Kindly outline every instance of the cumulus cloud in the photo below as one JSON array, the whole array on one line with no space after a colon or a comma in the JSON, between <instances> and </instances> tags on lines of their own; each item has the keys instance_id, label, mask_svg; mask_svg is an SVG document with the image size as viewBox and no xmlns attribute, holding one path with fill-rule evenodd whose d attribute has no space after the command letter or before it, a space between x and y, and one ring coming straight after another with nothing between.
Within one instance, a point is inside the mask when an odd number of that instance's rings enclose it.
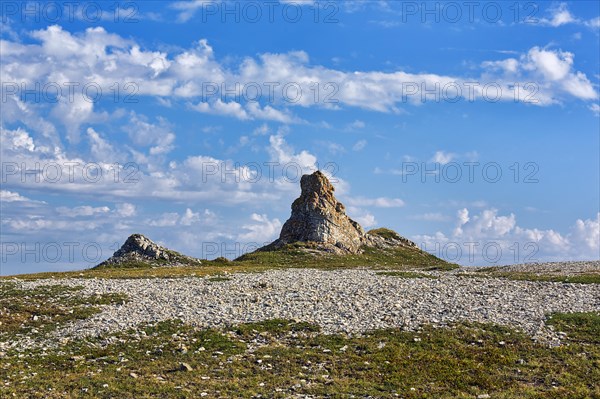
<instances>
[{"instance_id":1,"label":"cumulus cloud","mask_svg":"<svg viewBox=\"0 0 600 399\"><path fill-rule=\"evenodd\" d=\"M180 224L185 226L189 226L200 221L200 213L195 213L189 208L187 208L185 212L181 217L180 220Z\"/></svg>"},{"instance_id":2,"label":"cumulus cloud","mask_svg":"<svg viewBox=\"0 0 600 399\"><path fill-rule=\"evenodd\" d=\"M93 195L100 199L114 201L118 203L132 199L182 201L191 205L202 201L221 205L226 204L252 203L259 204L280 199L282 194L287 195L297 188L301 175L317 170L317 157L305 150L297 151L285 140L283 131L269 137L269 142L265 148L271 161L277 163L272 169L264 164L259 164L259 169L246 164L239 164L232 160L198 155L189 156L180 161L172 161L165 164L158 162L149 163L146 155L133 150L124 159L134 158L136 162L119 163L123 154L113 151L99 134L93 129L88 130L95 154L106 153L107 157L100 161L94 155L90 158L69 156L61 147L41 145L24 129L11 130L0 127L0 154L4 162L13 164L15 169L6 173L7 188L27 190L43 190L72 195ZM54 176L58 170L59 180Z\"/></svg>"},{"instance_id":3,"label":"cumulus cloud","mask_svg":"<svg viewBox=\"0 0 600 399\"><path fill-rule=\"evenodd\" d=\"M171 54L141 47L136 41L108 32L103 27L89 28L82 32L72 33L57 25L30 32L33 42L2 40L3 62L0 68L4 81L28 87L39 81L40 85L56 83L64 89L56 104L39 107L31 101L22 101L15 95L8 95L1 114L8 121L22 120L49 136L56 135L56 129L39 117L40 108L51 108L50 116L64 126L71 142L76 143L81 129L92 123L108 120L111 116L98 109L115 94L115 87L119 88L120 102L130 97L150 96L166 106L180 100L197 111L245 120L264 120L282 123L305 123L290 110L302 107L316 107L335 110L344 107L354 107L378 112L399 113L404 105L443 101L448 97L472 101L480 100L519 101L542 105L549 105L574 99L592 100L597 98L597 91L585 74L575 68L575 54L564 50L534 47L520 56L482 62L479 72L471 76L448 76L434 73L410 73L400 70L391 72L369 71L343 71L312 63L307 52L265 53L245 58L236 65L218 59L214 50L205 39L198 40L189 48ZM102 101L94 103L84 94L83 87L91 82L104 93ZM154 142L151 152L164 153L170 151L174 137L166 133L161 142ZM356 120L347 127L358 130L364 127L364 122ZM77 82L73 96L68 95L67 82ZM248 86L261 95L255 101L248 93ZM535 92L524 86L532 82L536 87ZM432 90L438 92L434 99L426 93ZM491 90L483 88L488 84L498 85ZM319 96L314 95L314 86L319 86ZM151 123L141 119L132 124ZM267 82L278 82L273 86L268 86Z\"/></svg>"},{"instance_id":4,"label":"cumulus cloud","mask_svg":"<svg viewBox=\"0 0 600 399\"><path fill-rule=\"evenodd\" d=\"M539 19L539 24L555 27L571 23L579 22L571 13L568 8L567 3L560 3L548 9L549 18L543 18Z\"/></svg>"},{"instance_id":5,"label":"cumulus cloud","mask_svg":"<svg viewBox=\"0 0 600 399\"><path fill-rule=\"evenodd\" d=\"M374 215L367 211L349 208L353 214L352 218L358 222L362 227L366 228L370 228L376 226L378 222L377 221Z\"/></svg>"},{"instance_id":6,"label":"cumulus cloud","mask_svg":"<svg viewBox=\"0 0 600 399\"><path fill-rule=\"evenodd\" d=\"M413 238L424 249L453 261L466 265L505 264L538 261L554 261L580 259L600 259L599 222L600 213L593 219L577 220L568 232L563 233L550 229L527 228L518 225L515 214L501 215L497 209L485 209L473 214L466 207L457 211L455 228L449 234L440 231L430 235L420 235Z\"/></svg>"},{"instance_id":7,"label":"cumulus cloud","mask_svg":"<svg viewBox=\"0 0 600 399\"><path fill-rule=\"evenodd\" d=\"M74 208L62 207L58 207L57 210L58 214L62 216L72 217L87 216L93 216L103 214L110 212L110 208L106 206L99 207L85 206L79 206Z\"/></svg>"},{"instance_id":8,"label":"cumulus cloud","mask_svg":"<svg viewBox=\"0 0 600 399\"><path fill-rule=\"evenodd\" d=\"M292 164L297 165L303 170L301 171L310 172L316 170L317 157L304 150L296 153L292 147L286 141L282 134L278 134L270 136L269 141L270 145L268 151L271 157L271 160L276 161L282 165L290 165Z\"/></svg>"},{"instance_id":9,"label":"cumulus cloud","mask_svg":"<svg viewBox=\"0 0 600 399\"><path fill-rule=\"evenodd\" d=\"M116 205L116 210L119 216L126 218L134 216L137 214L137 210L136 206L130 203L120 203Z\"/></svg>"},{"instance_id":10,"label":"cumulus cloud","mask_svg":"<svg viewBox=\"0 0 600 399\"><path fill-rule=\"evenodd\" d=\"M559 27L564 25L573 24L585 26L596 30L600 25L600 17L597 17L587 20L576 17L569 9L568 3L563 2L552 4L546 11L546 16L541 18L531 17L527 18L525 22L532 24L537 24L542 26Z\"/></svg>"},{"instance_id":11,"label":"cumulus cloud","mask_svg":"<svg viewBox=\"0 0 600 399\"><path fill-rule=\"evenodd\" d=\"M115 150L111 144L106 140L100 136L100 134L90 127L87 131L88 138L90 142L90 151L94 159L102 160L106 159L110 159L115 154Z\"/></svg>"},{"instance_id":12,"label":"cumulus cloud","mask_svg":"<svg viewBox=\"0 0 600 399\"><path fill-rule=\"evenodd\" d=\"M498 81L502 86L507 85L509 80L517 82L531 82L527 84L517 84L519 90L514 92L515 98L537 105L548 105L561 102L567 96L583 100L593 100L598 98L597 91L584 73L574 70L574 54L570 52L539 47L535 46L517 59L512 58L498 61L486 61L481 65L489 71L502 70L504 74Z\"/></svg>"},{"instance_id":13,"label":"cumulus cloud","mask_svg":"<svg viewBox=\"0 0 600 399\"><path fill-rule=\"evenodd\" d=\"M156 123L151 123L146 116L131 112L129 123L123 126L123 130L127 133L135 145L142 147L150 147L149 152L152 155L166 154L173 150L176 136L170 123L164 117L157 117Z\"/></svg>"},{"instance_id":14,"label":"cumulus cloud","mask_svg":"<svg viewBox=\"0 0 600 399\"><path fill-rule=\"evenodd\" d=\"M260 244L269 242L275 239L281 230L282 224L278 218L271 219L266 215L253 213L250 217L251 223L242 224L242 229L247 231L238 235L237 239L245 243L251 242Z\"/></svg>"},{"instance_id":15,"label":"cumulus cloud","mask_svg":"<svg viewBox=\"0 0 600 399\"><path fill-rule=\"evenodd\" d=\"M30 202L34 201L24 196L23 196L16 192L12 192L7 190L0 190L0 202Z\"/></svg>"}]
</instances>

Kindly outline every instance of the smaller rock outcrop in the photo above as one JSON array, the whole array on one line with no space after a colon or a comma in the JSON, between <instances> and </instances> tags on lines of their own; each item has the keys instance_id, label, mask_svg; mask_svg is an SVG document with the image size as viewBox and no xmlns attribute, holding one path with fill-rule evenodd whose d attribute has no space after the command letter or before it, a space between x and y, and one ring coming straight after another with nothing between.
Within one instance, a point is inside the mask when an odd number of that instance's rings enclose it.
<instances>
[{"instance_id":1,"label":"smaller rock outcrop","mask_svg":"<svg viewBox=\"0 0 600 399\"><path fill-rule=\"evenodd\" d=\"M171 266L196 265L202 264L200 260L195 258L189 257L168 249L155 243L151 240L143 235L139 234L134 234L129 236L123 245L108 259L96 267L119 266L124 266L128 264L138 264L142 263L154 266Z\"/></svg>"}]
</instances>

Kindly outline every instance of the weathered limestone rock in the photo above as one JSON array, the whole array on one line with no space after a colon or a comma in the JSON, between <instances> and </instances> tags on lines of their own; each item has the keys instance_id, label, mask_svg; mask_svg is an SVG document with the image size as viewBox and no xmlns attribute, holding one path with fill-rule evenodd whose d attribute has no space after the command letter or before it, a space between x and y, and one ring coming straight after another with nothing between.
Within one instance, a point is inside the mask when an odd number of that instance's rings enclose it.
<instances>
[{"instance_id":1,"label":"weathered limestone rock","mask_svg":"<svg viewBox=\"0 0 600 399\"><path fill-rule=\"evenodd\" d=\"M304 175L301 179L301 195L293 202L291 216L284 224L278 239L260 250L274 250L295 242L316 243L317 249L337 253L360 253L363 245L385 247L400 245L405 246L415 246L415 244L404 238L397 235L385 238L380 236L367 234L359 224L346 215L344 205L334 197L334 187L323 173L317 171L310 175Z\"/></svg>"},{"instance_id":2,"label":"weathered limestone rock","mask_svg":"<svg viewBox=\"0 0 600 399\"><path fill-rule=\"evenodd\" d=\"M178 266L188 264L201 264L200 260L180 254L180 253L170 250L155 243L146 237L140 234L134 234L129 236L121 248L114 253L113 256L98 266L116 266L127 263L146 263L159 266Z\"/></svg>"}]
</instances>

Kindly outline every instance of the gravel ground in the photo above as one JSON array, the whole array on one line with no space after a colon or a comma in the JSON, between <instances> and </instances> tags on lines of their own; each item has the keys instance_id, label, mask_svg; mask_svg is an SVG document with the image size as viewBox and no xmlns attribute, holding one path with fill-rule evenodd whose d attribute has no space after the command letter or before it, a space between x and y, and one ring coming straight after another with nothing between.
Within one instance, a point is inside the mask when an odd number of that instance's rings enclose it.
<instances>
[{"instance_id":1,"label":"gravel ground","mask_svg":"<svg viewBox=\"0 0 600 399\"><path fill-rule=\"evenodd\" d=\"M600 261L573 261L571 262L532 263L511 265L499 267L495 272L524 272L548 275L558 275L571 276L579 274L593 272L600 273ZM461 268L462 271L473 268Z\"/></svg>"},{"instance_id":2,"label":"gravel ground","mask_svg":"<svg viewBox=\"0 0 600 399\"><path fill-rule=\"evenodd\" d=\"M561 336L544 325L545 315L552 312L600 311L600 284L568 284L547 282L516 281L501 279L458 276L453 274L441 274L438 279L423 278L411 279L380 275L373 271L359 269L328 271L309 269L288 269L246 274L232 274L229 281L212 282L205 278L157 279L134 279L130 280L98 279L43 280L19 283L25 288L48 284L80 285L84 287L82 294L126 293L130 300L123 305L106 305L102 313L67 326L57 332L55 339L69 337L98 336L136 326L140 323L178 318L187 323L202 327L217 327L276 318L291 319L319 324L325 333L359 333L378 328L395 327L413 330L425 323L443 326L456 321L490 322L515 327L528 333L535 339L557 344ZM25 342L11 342L0 346L11 347L30 346Z\"/></svg>"}]
</instances>

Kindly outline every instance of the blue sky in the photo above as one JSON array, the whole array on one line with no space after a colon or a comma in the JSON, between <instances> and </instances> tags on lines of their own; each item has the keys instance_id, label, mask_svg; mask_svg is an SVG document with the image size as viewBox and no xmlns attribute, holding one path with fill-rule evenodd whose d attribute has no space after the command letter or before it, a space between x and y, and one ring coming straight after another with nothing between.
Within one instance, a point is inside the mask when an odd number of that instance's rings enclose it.
<instances>
[{"instance_id":1,"label":"blue sky","mask_svg":"<svg viewBox=\"0 0 600 399\"><path fill-rule=\"evenodd\" d=\"M87 268L110 256L130 233L139 232L169 247L197 257L236 256L276 238L299 191L299 175L319 168L330 174L348 214L368 229L381 226L391 227L430 252L465 265L506 264L533 260L599 259L599 156L600 2L434 2L366 1L326 2L282 1L276 2L151 1L122 3L115 11L115 2L66 3L5 2L2 6L1 66L2 82L1 141L2 169L1 274Z\"/></svg>"}]
</instances>

